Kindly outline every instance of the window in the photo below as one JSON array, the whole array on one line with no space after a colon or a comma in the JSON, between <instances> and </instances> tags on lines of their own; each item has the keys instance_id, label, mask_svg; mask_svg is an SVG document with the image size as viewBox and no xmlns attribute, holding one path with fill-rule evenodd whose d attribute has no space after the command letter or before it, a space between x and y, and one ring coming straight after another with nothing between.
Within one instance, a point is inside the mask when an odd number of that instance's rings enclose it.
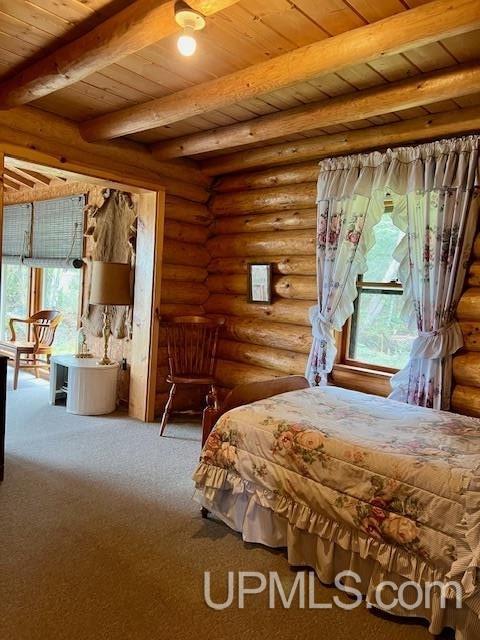
<instances>
[{"instance_id":1,"label":"window","mask_svg":"<svg viewBox=\"0 0 480 640\"><path fill-rule=\"evenodd\" d=\"M78 321L78 312L80 299L81 281L81 270L49 267L42 269L42 277L41 308L56 309L62 312L63 319L55 334L54 353L74 353L76 349Z\"/></svg>"},{"instance_id":2,"label":"window","mask_svg":"<svg viewBox=\"0 0 480 640\"><path fill-rule=\"evenodd\" d=\"M56 333L53 353L73 353L76 349L76 339L82 277L81 270L71 268L82 256L85 195L80 195L50 200L4 207L4 219L2 243L3 252L2 259L3 276L0 297L0 339L10 338L9 319L13 317L25 318L42 309L57 309L63 314L63 319ZM32 339L22 324L17 324L18 341Z\"/></svg>"},{"instance_id":3,"label":"window","mask_svg":"<svg viewBox=\"0 0 480 640\"><path fill-rule=\"evenodd\" d=\"M394 371L402 368L407 364L412 342L416 335L407 325L401 316L404 299L402 286L398 280L398 263L392 257L403 233L393 224L390 215L385 214L375 228L375 244L369 252L367 258L368 270L358 281L358 296L354 305L354 313L347 326L343 360L346 364L388 371Z\"/></svg>"},{"instance_id":4,"label":"window","mask_svg":"<svg viewBox=\"0 0 480 640\"><path fill-rule=\"evenodd\" d=\"M22 318L26 318L29 314L30 292L30 270L20 263L3 262L2 267L2 285L0 291L0 339L10 339L9 321L11 317ZM15 326L17 336L17 340L27 340L27 325L23 325L19 323Z\"/></svg>"}]
</instances>

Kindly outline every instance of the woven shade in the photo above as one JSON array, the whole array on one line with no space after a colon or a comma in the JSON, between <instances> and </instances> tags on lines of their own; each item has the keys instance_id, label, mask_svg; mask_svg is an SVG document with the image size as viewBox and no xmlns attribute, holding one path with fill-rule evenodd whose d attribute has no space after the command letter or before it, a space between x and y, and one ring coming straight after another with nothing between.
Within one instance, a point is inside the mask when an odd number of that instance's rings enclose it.
<instances>
[{"instance_id":1,"label":"woven shade","mask_svg":"<svg viewBox=\"0 0 480 640\"><path fill-rule=\"evenodd\" d=\"M2 243L2 252L3 260L7 262L17 262L22 261L26 266L43 268L50 267L72 267L74 262L82 259L83 251L84 211L85 197L83 195L4 207L4 219Z\"/></svg>"},{"instance_id":2,"label":"woven shade","mask_svg":"<svg viewBox=\"0 0 480 640\"><path fill-rule=\"evenodd\" d=\"M30 255L30 246L32 215L32 203L24 204L12 205L4 207L2 249L2 257L5 262L20 262L23 257Z\"/></svg>"},{"instance_id":3,"label":"woven shade","mask_svg":"<svg viewBox=\"0 0 480 640\"><path fill-rule=\"evenodd\" d=\"M131 269L129 264L94 261L92 263L90 299L90 304L95 305L130 305L132 301L131 292Z\"/></svg>"},{"instance_id":4,"label":"woven shade","mask_svg":"<svg viewBox=\"0 0 480 640\"><path fill-rule=\"evenodd\" d=\"M74 196L59 199L35 202L33 205L32 252L29 260L24 262L30 266L40 267L61 266L71 266L73 260L82 258L83 252L83 236L85 196Z\"/></svg>"}]
</instances>

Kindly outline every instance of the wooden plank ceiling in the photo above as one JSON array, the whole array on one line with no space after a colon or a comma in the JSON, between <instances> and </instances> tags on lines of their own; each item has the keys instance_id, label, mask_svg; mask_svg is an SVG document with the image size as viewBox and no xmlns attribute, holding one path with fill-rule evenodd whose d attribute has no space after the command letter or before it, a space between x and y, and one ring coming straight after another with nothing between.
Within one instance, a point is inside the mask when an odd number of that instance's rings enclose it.
<instances>
[{"instance_id":1,"label":"wooden plank ceiling","mask_svg":"<svg viewBox=\"0 0 480 640\"><path fill-rule=\"evenodd\" d=\"M208 18L206 30L198 35L198 51L192 58L182 58L176 51L176 36L171 36L89 76L84 80L35 101L32 106L78 121L83 121L106 113L161 97L256 64L308 44L331 37L424 4L424 0L260 0L240 0L239 2ZM386 56L367 64L353 66L339 72L205 114L130 136L136 141L150 143L240 122L304 104L381 85L442 68L480 59L480 30L471 32L416 48L402 54ZM0 6L0 79L10 77L28 61L42 58L46 53L79 36L129 4L127 0L9 0ZM480 104L480 93L408 109L362 120L296 134L275 141L292 140L403 120ZM216 155L212 152L202 157Z\"/></svg>"}]
</instances>

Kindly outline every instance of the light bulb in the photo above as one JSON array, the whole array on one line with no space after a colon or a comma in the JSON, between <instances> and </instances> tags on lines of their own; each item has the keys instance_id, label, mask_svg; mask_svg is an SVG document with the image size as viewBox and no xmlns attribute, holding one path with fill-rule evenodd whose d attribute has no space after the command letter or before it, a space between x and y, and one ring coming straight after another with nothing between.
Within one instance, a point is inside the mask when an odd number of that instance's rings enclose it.
<instances>
[{"instance_id":1,"label":"light bulb","mask_svg":"<svg viewBox=\"0 0 480 640\"><path fill-rule=\"evenodd\" d=\"M197 45L194 35L193 36L194 30L189 27L185 27L183 34L178 38L177 45L179 51L182 55L187 57L191 56L195 53Z\"/></svg>"}]
</instances>

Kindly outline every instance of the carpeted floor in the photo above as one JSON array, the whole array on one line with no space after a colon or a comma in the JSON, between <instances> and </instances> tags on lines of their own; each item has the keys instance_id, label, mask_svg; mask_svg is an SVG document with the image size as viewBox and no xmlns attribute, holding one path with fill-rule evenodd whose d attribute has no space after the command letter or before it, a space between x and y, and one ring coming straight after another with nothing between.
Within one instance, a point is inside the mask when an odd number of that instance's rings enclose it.
<instances>
[{"instance_id":1,"label":"carpeted floor","mask_svg":"<svg viewBox=\"0 0 480 640\"><path fill-rule=\"evenodd\" d=\"M366 611L363 607L350 612L336 608L331 610L269 609L267 597L248 597L243 611L234 606L224 611L213 611L203 603L203 571L211 571L215 594L220 601L226 590L227 571L278 571L286 584L293 582L295 572L290 570L283 553L243 543L239 537L218 522L201 520L198 506L193 502L191 477L199 452L199 427L180 423L169 427L165 438L159 439L156 425L143 425L119 415L94 418L71 416L61 407L49 407L47 384L24 376L17 392L9 392L6 478L0 489L0 639L5 640L81 640L234 639L277 640L350 639L427 640L430 636L422 625L399 623ZM332 602L334 589L318 586L316 601Z\"/></svg>"}]
</instances>

